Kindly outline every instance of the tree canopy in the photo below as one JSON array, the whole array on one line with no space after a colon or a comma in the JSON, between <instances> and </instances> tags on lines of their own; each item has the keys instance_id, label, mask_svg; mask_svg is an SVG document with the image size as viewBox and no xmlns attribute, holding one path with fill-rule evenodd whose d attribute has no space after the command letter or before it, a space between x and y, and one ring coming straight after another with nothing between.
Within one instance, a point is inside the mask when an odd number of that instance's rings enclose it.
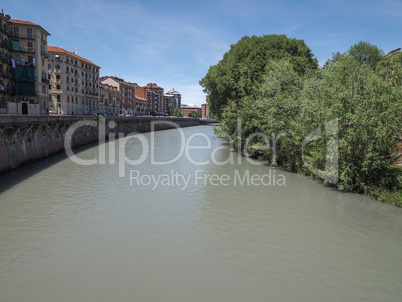
<instances>
[{"instance_id":1,"label":"tree canopy","mask_svg":"<svg viewBox=\"0 0 402 302\"><path fill-rule=\"evenodd\" d=\"M398 158L397 144L402 136L402 55L394 55L384 59L383 52L378 47L367 42L359 42L344 53L336 53L323 67L318 69L310 51L304 43L281 36L272 35L261 37L245 37L230 49L219 63L211 67L201 83L208 95L208 101L213 112L219 117L222 130L231 140L232 145L242 154L263 160L272 165L277 165L302 174L312 175L334 184L341 190L359 192L402 206L402 168L394 166ZM294 57L285 46L294 43L305 51L298 51Z\"/></svg>"},{"instance_id":2,"label":"tree canopy","mask_svg":"<svg viewBox=\"0 0 402 302\"><path fill-rule=\"evenodd\" d=\"M286 37L285 35L265 35L260 37L254 36L250 37L246 36L230 47L218 64L210 67L208 72L200 82L200 84L207 95L207 100L211 113L220 118L224 107L232 100L237 104L241 103L244 97L248 97L256 91L263 78L266 73L267 64L272 59L277 59L286 58L292 65L295 71L301 75L310 69L315 69L319 66L309 47L301 40Z\"/></svg>"}]
</instances>

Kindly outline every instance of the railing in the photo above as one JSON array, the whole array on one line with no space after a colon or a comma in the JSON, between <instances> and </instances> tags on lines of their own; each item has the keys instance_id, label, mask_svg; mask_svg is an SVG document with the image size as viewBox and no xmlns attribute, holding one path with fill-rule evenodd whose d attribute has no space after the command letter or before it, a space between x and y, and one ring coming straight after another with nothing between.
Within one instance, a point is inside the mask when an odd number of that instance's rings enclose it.
<instances>
[{"instance_id":1,"label":"railing","mask_svg":"<svg viewBox=\"0 0 402 302\"><path fill-rule=\"evenodd\" d=\"M31 53L35 53L35 51L33 47L24 47L20 46L19 49L20 50L13 50L15 51L24 52Z\"/></svg>"},{"instance_id":2,"label":"railing","mask_svg":"<svg viewBox=\"0 0 402 302\"><path fill-rule=\"evenodd\" d=\"M17 37L15 38L31 39L35 39L35 36L32 34L25 34L18 32L19 33L12 32L8 34L10 35L8 36Z\"/></svg>"}]
</instances>

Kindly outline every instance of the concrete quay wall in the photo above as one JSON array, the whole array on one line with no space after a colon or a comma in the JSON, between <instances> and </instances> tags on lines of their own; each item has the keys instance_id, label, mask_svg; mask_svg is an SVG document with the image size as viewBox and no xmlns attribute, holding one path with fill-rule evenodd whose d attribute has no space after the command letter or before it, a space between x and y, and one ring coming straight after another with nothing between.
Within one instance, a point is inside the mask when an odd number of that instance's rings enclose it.
<instances>
[{"instance_id":1,"label":"concrete quay wall","mask_svg":"<svg viewBox=\"0 0 402 302\"><path fill-rule=\"evenodd\" d=\"M26 164L49 156L65 150L65 141L66 135L70 135L72 127L76 127L71 136L71 145L73 148L98 141L100 137L108 137L110 132L128 134L134 132L148 132L152 130L162 130L180 127L196 126L200 124L199 118L176 118L154 117L107 117L104 119L99 119L95 116L43 116L21 115L0 115L0 174L1 174Z\"/></svg>"}]
</instances>

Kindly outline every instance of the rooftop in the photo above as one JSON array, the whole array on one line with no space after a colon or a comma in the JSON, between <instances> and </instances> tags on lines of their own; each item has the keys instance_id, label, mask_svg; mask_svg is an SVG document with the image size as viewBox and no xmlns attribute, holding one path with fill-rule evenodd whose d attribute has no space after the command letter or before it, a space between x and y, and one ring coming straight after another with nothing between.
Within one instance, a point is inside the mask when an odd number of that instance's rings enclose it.
<instances>
[{"instance_id":1,"label":"rooftop","mask_svg":"<svg viewBox=\"0 0 402 302\"><path fill-rule=\"evenodd\" d=\"M30 21L15 19L9 19L9 22L13 24L28 25L38 27L44 31L49 35L51 34L48 32L39 25Z\"/></svg>"},{"instance_id":2,"label":"rooftop","mask_svg":"<svg viewBox=\"0 0 402 302\"><path fill-rule=\"evenodd\" d=\"M63 49L59 47L53 46L48 46L47 48L48 52L59 53L61 53L69 55L84 62L99 68L101 67L88 60L80 56L79 56L73 52L68 51Z\"/></svg>"}]
</instances>

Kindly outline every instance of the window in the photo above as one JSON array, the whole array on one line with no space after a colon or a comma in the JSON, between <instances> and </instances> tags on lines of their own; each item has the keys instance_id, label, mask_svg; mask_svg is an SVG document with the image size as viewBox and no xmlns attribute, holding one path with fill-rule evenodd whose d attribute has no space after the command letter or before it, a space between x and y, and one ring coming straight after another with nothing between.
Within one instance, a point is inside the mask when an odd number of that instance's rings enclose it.
<instances>
[{"instance_id":1,"label":"window","mask_svg":"<svg viewBox=\"0 0 402 302\"><path fill-rule=\"evenodd\" d=\"M48 64L48 69L51 69L51 64Z\"/></svg>"},{"instance_id":2,"label":"window","mask_svg":"<svg viewBox=\"0 0 402 302\"><path fill-rule=\"evenodd\" d=\"M67 103L69 103L69 96L67 96Z\"/></svg>"},{"instance_id":3,"label":"window","mask_svg":"<svg viewBox=\"0 0 402 302\"><path fill-rule=\"evenodd\" d=\"M56 70L60 70L60 65L55 65Z\"/></svg>"},{"instance_id":4,"label":"window","mask_svg":"<svg viewBox=\"0 0 402 302\"><path fill-rule=\"evenodd\" d=\"M57 102L61 102L60 101L61 96L59 95L57 95Z\"/></svg>"},{"instance_id":5,"label":"window","mask_svg":"<svg viewBox=\"0 0 402 302\"><path fill-rule=\"evenodd\" d=\"M33 35L32 28L27 28L27 37L29 38L33 38Z\"/></svg>"},{"instance_id":6,"label":"window","mask_svg":"<svg viewBox=\"0 0 402 302\"><path fill-rule=\"evenodd\" d=\"M13 27L14 35L15 37L19 37L19 27L15 26Z\"/></svg>"},{"instance_id":7,"label":"window","mask_svg":"<svg viewBox=\"0 0 402 302\"><path fill-rule=\"evenodd\" d=\"M69 73L69 69L70 68L66 67L66 72Z\"/></svg>"},{"instance_id":8,"label":"window","mask_svg":"<svg viewBox=\"0 0 402 302\"><path fill-rule=\"evenodd\" d=\"M61 88L61 86L60 85L56 85L56 89L60 90Z\"/></svg>"},{"instance_id":9,"label":"window","mask_svg":"<svg viewBox=\"0 0 402 302\"><path fill-rule=\"evenodd\" d=\"M42 86L42 93L46 93L46 86Z\"/></svg>"},{"instance_id":10,"label":"window","mask_svg":"<svg viewBox=\"0 0 402 302\"><path fill-rule=\"evenodd\" d=\"M33 43L29 41L27 43L27 51L29 52L33 52Z\"/></svg>"},{"instance_id":11,"label":"window","mask_svg":"<svg viewBox=\"0 0 402 302\"><path fill-rule=\"evenodd\" d=\"M29 63L33 63L34 61L34 57L32 56L28 56L28 61Z\"/></svg>"}]
</instances>

